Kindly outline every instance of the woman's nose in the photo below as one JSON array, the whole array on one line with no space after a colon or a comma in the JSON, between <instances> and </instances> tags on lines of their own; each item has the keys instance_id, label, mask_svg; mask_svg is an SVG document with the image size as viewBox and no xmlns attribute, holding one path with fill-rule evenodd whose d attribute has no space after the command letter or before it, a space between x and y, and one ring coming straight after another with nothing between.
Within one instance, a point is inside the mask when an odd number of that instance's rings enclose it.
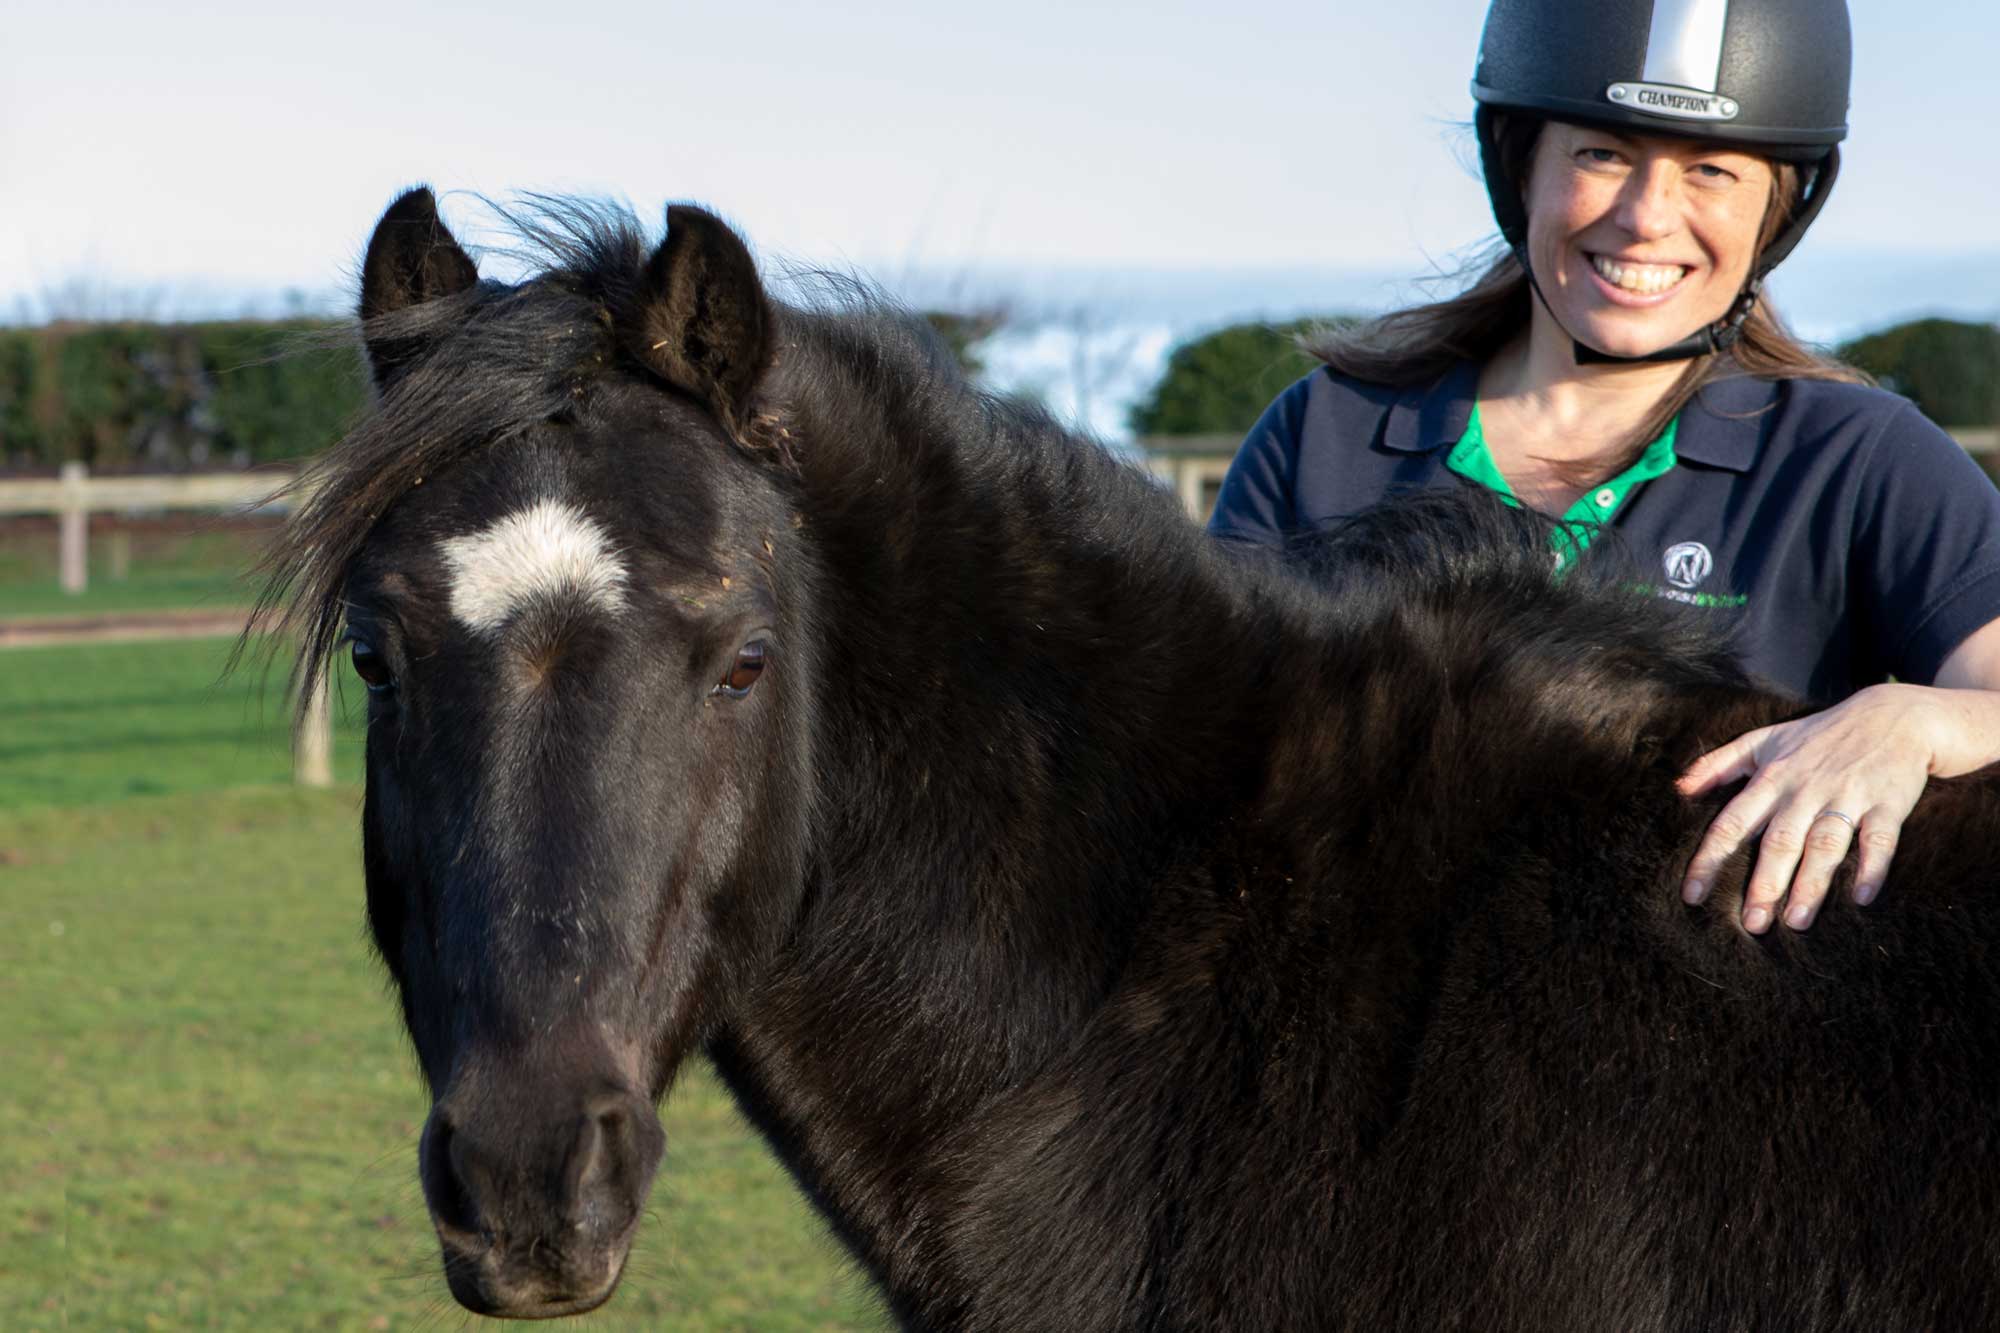
<instances>
[{"instance_id":1,"label":"woman's nose","mask_svg":"<svg viewBox=\"0 0 2000 1333\"><path fill-rule=\"evenodd\" d=\"M1681 226L1682 206L1680 168L1678 163L1663 160L1646 163L1630 175L1618 203L1616 220L1620 227L1640 241L1662 238L1672 234Z\"/></svg>"}]
</instances>

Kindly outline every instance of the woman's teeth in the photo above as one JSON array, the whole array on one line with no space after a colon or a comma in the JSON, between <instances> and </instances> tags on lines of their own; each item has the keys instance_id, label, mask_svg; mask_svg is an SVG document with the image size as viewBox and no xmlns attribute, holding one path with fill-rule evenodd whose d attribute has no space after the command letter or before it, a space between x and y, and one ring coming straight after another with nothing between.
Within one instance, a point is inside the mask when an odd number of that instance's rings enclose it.
<instances>
[{"instance_id":1,"label":"woman's teeth","mask_svg":"<svg viewBox=\"0 0 2000 1333\"><path fill-rule=\"evenodd\" d=\"M1688 270L1678 265L1622 264L1600 255L1591 255L1590 260L1597 273L1614 286L1636 294L1654 294L1664 291L1678 283Z\"/></svg>"}]
</instances>

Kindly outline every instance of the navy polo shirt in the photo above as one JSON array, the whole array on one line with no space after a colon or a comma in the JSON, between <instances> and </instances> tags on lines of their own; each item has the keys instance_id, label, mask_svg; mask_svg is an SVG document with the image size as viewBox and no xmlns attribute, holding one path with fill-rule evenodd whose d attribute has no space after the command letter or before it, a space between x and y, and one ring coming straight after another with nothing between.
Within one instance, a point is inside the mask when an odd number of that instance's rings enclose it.
<instances>
[{"instance_id":1,"label":"navy polo shirt","mask_svg":"<svg viewBox=\"0 0 2000 1333\"><path fill-rule=\"evenodd\" d=\"M1888 677L1929 684L1946 657L1973 631L2000 617L2000 493L1960 446L1899 395L1854 384L1798 379L1770 381L1739 375L1704 388L1678 417L1672 467L1626 491L1606 520L1604 541L1616 541L1662 595L1723 617L1745 669L1782 688L1817 700L1835 700ZM1405 390L1355 381L1321 368L1280 394L1251 431L1229 469L1209 528L1218 537L1279 547L1290 535L1336 524L1401 489L1472 484L1445 464L1466 429L1475 403L1478 367L1468 362L1428 389Z\"/></svg>"}]
</instances>

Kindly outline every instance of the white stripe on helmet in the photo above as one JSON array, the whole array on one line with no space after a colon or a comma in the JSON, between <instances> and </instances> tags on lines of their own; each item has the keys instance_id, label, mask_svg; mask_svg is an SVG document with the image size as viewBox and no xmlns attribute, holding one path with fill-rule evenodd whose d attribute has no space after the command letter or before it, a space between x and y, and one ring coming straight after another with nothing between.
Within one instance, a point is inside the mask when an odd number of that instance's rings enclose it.
<instances>
[{"instance_id":1,"label":"white stripe on helmet","mask_svg":"<svg viewBox=\"0 0 2000 1333\"><path fill-rule=\"evenodd\" d=\"M1669 85L1712 93L1717 91L1729 0L1654 0L1645 64L1641 78L1645 83Z\"/></svg>"}]
</instances>

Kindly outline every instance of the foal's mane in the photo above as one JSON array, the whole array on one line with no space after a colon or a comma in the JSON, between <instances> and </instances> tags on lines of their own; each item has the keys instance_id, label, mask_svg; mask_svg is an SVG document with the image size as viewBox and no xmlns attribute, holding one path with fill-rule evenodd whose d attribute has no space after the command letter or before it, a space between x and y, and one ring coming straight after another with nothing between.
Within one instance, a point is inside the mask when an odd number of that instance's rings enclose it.
<instances>
[{"instance_id":1,"label":"foal's mane","mask_svg":"<svg viewBox=\"0 0 2000 1333\"><path fill-rule=\"evenodd\" d=\"M539 423L587 418L597 385L612 380L662 385L627 349L644 307L646 269L656 244L627 208L599 201L532 196L516 208L491 205L511 236L505 251L530 271L519 284L487 282L350 326L366 343L421 346L425 352L400 368L372 409L282 492L294 506L285 530L259 564L263 581L251 624L277 630L266 642L298 644L291 680L300 712L344 632L345 588L354 560L380 517L425 478ZM1104 484L1119 465L1073 436L1036 403L988 394L971 381L930 324L850 274L790 268L779 275L793 301L772 304L776 366L735 443L781 469L797 468L793 445L826 452L830 486L877 440L929 441L956 450L996 494L1017 488L1007 468L1039 469L1084 507L1120 488ZM1629 563L1609 558L1614 542L1599 541L1559 588L1547 580L1547 524L1517 510L1460 495L1410 499L1359 518L1292 555L1316 576L1283 598L1303 615L1349 627L1419 616L1462 625L1468 609L1495 612L1501 638L1551 634L1600 655L1613 642L1714 665L1714 634L1630 592ZM1177 509L1164 502L1091 518L1092 528L1164 559L1173 550L1198 558ZM1556 618L1505 625L1530 606ZM1433 637L1447 652L1465 636L1440 632Z\"/></svg>"},{"instance_id":2,"label":"foal's mane","mask_svg":"<svg viewBox=\"0 0 2000 1333\"><path fill-rule=\"evenodd\" d=\"M251 624L277 630L267 642L299 645L290 680L301 713L310 692L297 687L324 671L341 635L347 610L342 593L354 560L377 521L397 499L446 466L542 422L574 420L589 411L592 386L612 376L650 377L622 346L617 332L639 318L647 262L657 244L627 207L603 201L532 195L513 208L486 201L510 237L501 253L522 262L530 274L516 285L484 280L459 293L351 324L338 337L368 343L390 341L425 347L349 431L272 498L290 501L293 516L256 568L262 580ZM786 269L782 275L803 301L776 307L787 389L795 396L856 381L945 406L962 424L996 426L996 415L1044 432L1058 428L1039 408L987 396L969 382L940 336L924 321L855 276L817 269ZM766 401L739 444L789 467L791 435L784 402Z\"/></svg>"}]
</instances>

